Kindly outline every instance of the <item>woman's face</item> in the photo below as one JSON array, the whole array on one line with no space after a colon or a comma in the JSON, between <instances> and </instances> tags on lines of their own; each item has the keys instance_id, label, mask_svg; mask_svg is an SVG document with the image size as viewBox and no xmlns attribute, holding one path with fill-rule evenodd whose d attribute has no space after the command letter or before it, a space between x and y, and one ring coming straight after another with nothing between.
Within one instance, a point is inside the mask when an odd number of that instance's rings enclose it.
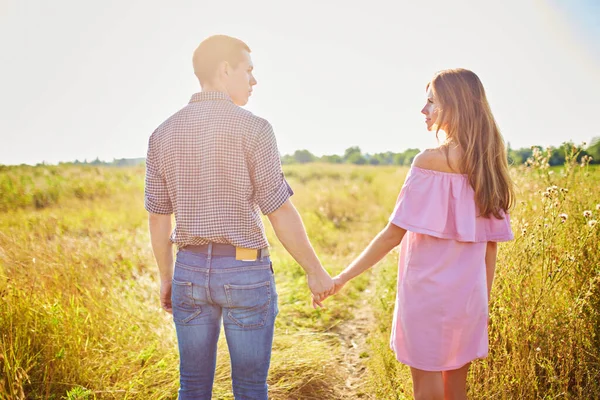
<instances>
[{"instance_id":1,"label":"woman's face","mask_svg":"<svg viewBox=\"0 0 600 400\"><path fill-rule=\"evenodd\" d=\"M434 98L431 86L431 84L428 89L426 94L427 98L426 103L421 112L421 113L425 115L425 120L428 131L430 131L433 129L438 117L438 107Z\"/></svg>"}]
</instances>

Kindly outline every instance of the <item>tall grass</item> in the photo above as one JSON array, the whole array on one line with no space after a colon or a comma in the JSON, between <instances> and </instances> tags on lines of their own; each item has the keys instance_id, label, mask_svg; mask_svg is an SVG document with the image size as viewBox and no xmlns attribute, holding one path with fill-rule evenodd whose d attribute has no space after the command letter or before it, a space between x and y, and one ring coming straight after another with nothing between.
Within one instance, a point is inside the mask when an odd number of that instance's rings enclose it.
<instances>
[{"instance_id":1,"label":"tall grass","mask_svg":"<svg viewBox=\"0 0 600 400\"><path fill-rule=\"evenodd\" d=\"M580 165L576 163L577 154L575 148L564 167L552 169L547 166L548 156L536 151L529 166L513 170L513 176L520 190L519 203L511 215L515 240L500 246L496 276L491 298L490 353L486 359L474 362L469 377L469 399L600 399L600 233L596 221L600 219L600 171L589 167L586 160ZM380 399L396 399L411 398L410 375L408 368L397 363L388 348L388 343L395 291L395 267L386 265L378 276L378 293L373 303L380 321L378 326L373 327L372 342L373 356L370 361L371 389Z\"/></svg>"},{"instance_id":2,"label":"tall grass","mask_svg":"<svg viewBox=\"0 0 600 400\"><path fill-rule=\"evenodd\" d=\"M156 269L149 244L143 200L143 168L45 167L7 167L0 171L0 303L0 399L161 399L176 398L178 363L174 328L170 317L159 309ZM490 357L474 363L469 379L472 398L600 398L598 379L600 347L599 239L598 227L589 222L600 217L599 171L571 164L553 171L544 167L543 153L537 155L538 166L512 170L521 191L518 206L511 215L517 240L501 246L491 308ZM397 255L391 254L377 268L349 284L340 295L327 301L327 310L312 310L303 272L281 246L268 227L280 304L269 383L272 399L411 398L409 369L396 361L388 345L395 290ZM325 266L334 274L344 268L385 224L408 169L403 168L338 165L287 165L285 171L296 194L292 199L301 213L312 242ZM376 317L368 339L369 347L362 357L369 369L356 396L347 394L345 360L341 337L365 298ZM232 399L226 345L220 342L214 399Z\"/></svg>"},{"instance_id":3,"label":"tall grass","mask_svg":"<svg viewBox=\"0 0 600 400\"><path fill-rule=\"evenodd\" d=\"M32 166L6 166L0 165L0 212L32 207L39 209L58 204L66 198L92 199L106 197L110 194L128 188L135 182L139 187L142 182L131 180L131 175L124 170L94 167L95 166L48 166L44 165Z\"/></svg>"},{"instance_id":4,"label":"tall grass","mask_svg":"<svg viewBox=\"0 0 600 400\"><path fill-rule=\"evenodd\" d=\"M10 205L0 216L0 398L12 399L33 398L130 398L143 399L176 398L178 363L174 329L171 318L159 309L157 276L146 226L146 213L143 208L143 169L80 169L76 167L50 167L46 170L25 167L8 170L11 181L35 181L41 176L51 175L54 182L64 182L56 187L43 187L47 191L57 189L58 201L38 208L33 203L11 202L13 193L3 192L1 201ZM358 299L359 287L344 294L324 311L314 311L309 306L309 294L302 271L283 250L269 229L280 302L270 379L272 399L307 398L334 399L345 378L336 371L341 358L339 341L334 331L340 321L351 319L353 303ZM353 251L353 239L362 236L341 225L360 220L360 211L339 209L335 200L354 180L350 174L372 176L374 171L341 171L342 179L324 176L309 178L313 171L300 169L296 171L298 178L291 178L305 220L325 263L341 266ZM232 399L226 347L221 341L214 398ZM90 196L77 196L72 179L92 183L98 174L108 182L100 192L90 189ZM372 192L352 194L354 199L370 198ZM318 198L322 198L323 207L308 207ZM335 223L324 223L329 217L340 219ZM317 190L320 184L325 184L329 191Z\"/></svg>"}]
</instances>

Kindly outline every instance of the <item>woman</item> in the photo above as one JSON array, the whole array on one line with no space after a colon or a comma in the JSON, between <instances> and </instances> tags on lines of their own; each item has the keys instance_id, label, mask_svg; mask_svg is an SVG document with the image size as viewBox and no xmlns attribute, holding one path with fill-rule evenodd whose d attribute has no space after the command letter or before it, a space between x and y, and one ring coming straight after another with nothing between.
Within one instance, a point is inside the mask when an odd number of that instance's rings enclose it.
<instances>
[{"instance_id":1,"label":"woman","mask_svg":"<svg viewBox=\"0 0 600 400\"><path fill-rule=\"evenodd\" d=\"M334 279L336 293L346 283L380 261L388 252L401 243L399 261L398 288L391 337L391 346L399 361L411 366L415 399L465 399L467 371L472 360L485 357L488 352L487 322L488 318L488 302L494 274L498 242L513 240L508 213L514 202L513 184L509 176L505 146L489 106L480 79L472 72L462 68L438 72L426 87L427 103L423 109L428 131L445 132L445 139L439 147L423 151L414 160L388 224L376 237L355 261Z\"/></svg>"}]
</instances>

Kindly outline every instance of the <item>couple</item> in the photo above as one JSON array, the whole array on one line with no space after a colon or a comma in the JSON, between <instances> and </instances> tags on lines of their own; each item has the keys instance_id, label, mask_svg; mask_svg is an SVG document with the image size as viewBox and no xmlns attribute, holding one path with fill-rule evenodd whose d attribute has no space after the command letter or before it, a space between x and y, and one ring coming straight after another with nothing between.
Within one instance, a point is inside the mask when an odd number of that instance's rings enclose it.
<instances>
[{"instance_id":1,"label":"couple","mask_svg":"<svg viewBox=\"0 0 600 400\"><path fill-rule=\"evenodd\" d=\"M438 72L426 86L427 102L423 110L428 130L444 131L446 138L440 147L422 152L415 158L387 225L352 264L333 279L322 266L309 241L301 219L290 199L293 193L282 172L274 131L267 121L243 109L256 83L248 45L235 38L219 35L206 38L193 53L193 67L203 91L193 95L189 104L161 124L150 137L146 166L145 205L148 213L152 246L160 273L160 299L163 308L174 315L180 356L180 399L210 399L215 371L218 336L223 323L231 361L233 390L236 399L268 399L267 382L278 299L261 213L267 216L283 246L306 272L314 308L341 289L345 283L377 263L391 250L401 243L397 297L390 345L399 361L411 366L415 399L466 399L466 377L471 360L487 356L488 300L494 275L497 242L513 239L507 212L514 201L513 185L509 177L504 144L490 110L480 81L474 73L461 69ZM170 215L174 213L176 224L173 230ZM174 261L172 244L179 248Z\"/></svg>"}]
</instances>

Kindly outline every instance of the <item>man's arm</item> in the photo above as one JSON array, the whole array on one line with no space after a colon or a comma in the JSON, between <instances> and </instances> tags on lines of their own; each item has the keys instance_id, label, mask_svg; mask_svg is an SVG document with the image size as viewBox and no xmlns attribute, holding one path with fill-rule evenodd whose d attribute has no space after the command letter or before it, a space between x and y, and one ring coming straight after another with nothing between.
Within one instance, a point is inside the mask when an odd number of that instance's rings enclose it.
<instances>
[{"instance_id":1,"label":"man's arm","mask_svg":"<svg viewBox=\"0 0 600 400\"><path fill-rule=\"evenodd\" d=\"M160 281L160 299L162 308L167 312L172 313L171 296L171 290L173 271L173 247L170 238L172 230L171 214L161 214L149 213L149 227L153 252L159 269Z\"/></svg>"},{"instance_id":2,"label":"man's arm","mask_svg":"<svg viewBox=\"0 0 600 400\"><path fill-rule=\"evenodd\" d=\"M300 216L289 198L283 205L273 212L267 215L271 223L278 238L285 248L305 271L307 275L309 287L313 295L316 304L321 305L320 300L328 296L333 288L333 283L331 278L327 271L323 268L307 236L306 231Z\"/></svg>"}]
</instances>

